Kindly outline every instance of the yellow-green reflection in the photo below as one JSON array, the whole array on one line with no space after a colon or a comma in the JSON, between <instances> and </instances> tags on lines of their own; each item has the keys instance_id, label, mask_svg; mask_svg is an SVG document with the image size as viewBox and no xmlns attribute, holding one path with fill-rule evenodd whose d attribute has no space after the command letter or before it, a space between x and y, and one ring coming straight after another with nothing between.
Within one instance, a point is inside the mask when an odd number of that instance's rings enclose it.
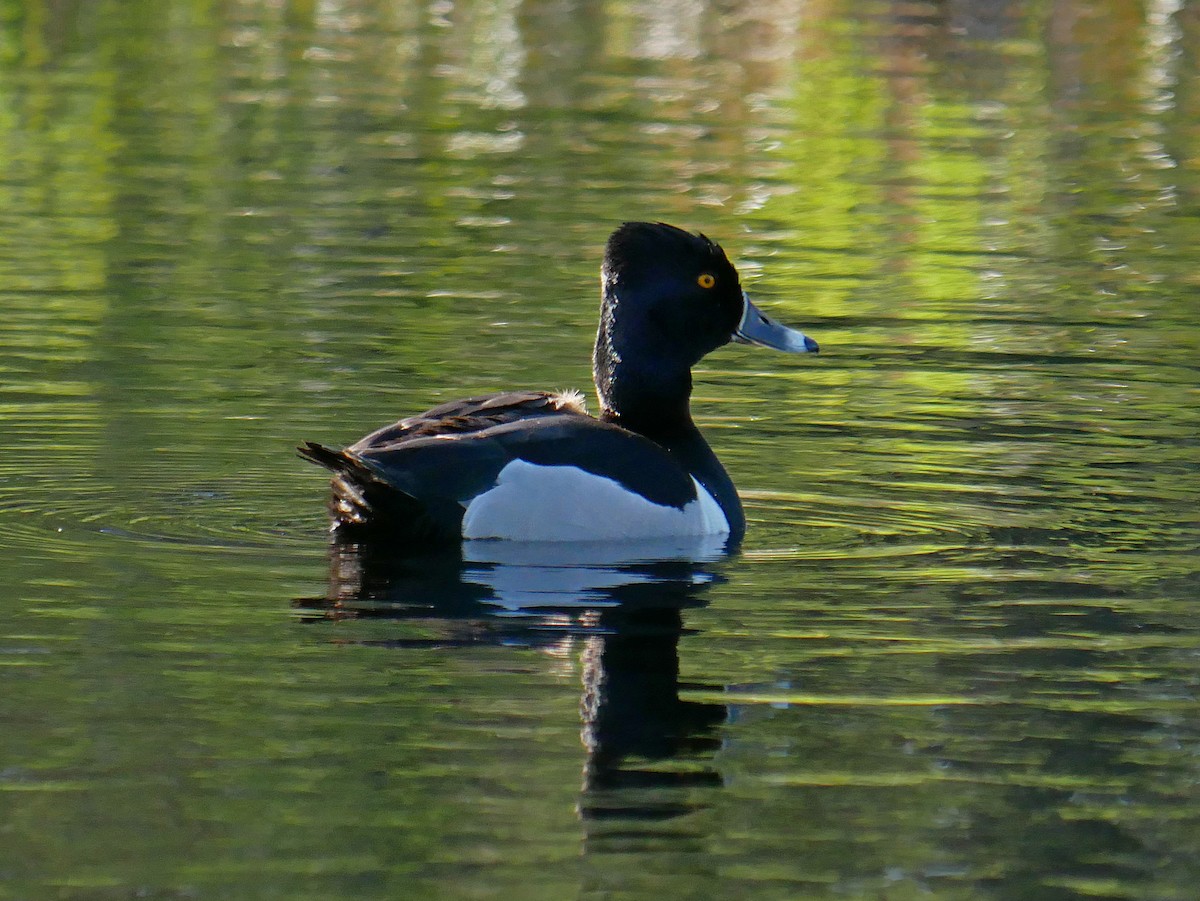
<instances>
[{"instance_id":1,"label":"yellow-green reflection","mask_svg":"<svg viewBox=\"0 0 1200 901\"><path fill-rule=\"evenodd\" d=\"M1200 18L1192 5L1171 3L607 2L0 2L0 562L10 590L0 617L2 888L14 897L176 895L359 897L1186 897L1194 884L1194 694L1199 323L1196 316ZM674 716L713 719L615 784L595 778L596 721L579 721L612 659L642 653L638 632L488 643L498 626L441 619L295 622L290 602L326 591L321 476L290 456L300 438L338 442L443 398L508 386L586 386L600 245L615 222L644 216L701 228L731 249L760 303L817 336L826 352L804 362L725 348L698 372L696 412L749 500L748 545L654 653L679 654Z\"/></svg>"}]
</instances>

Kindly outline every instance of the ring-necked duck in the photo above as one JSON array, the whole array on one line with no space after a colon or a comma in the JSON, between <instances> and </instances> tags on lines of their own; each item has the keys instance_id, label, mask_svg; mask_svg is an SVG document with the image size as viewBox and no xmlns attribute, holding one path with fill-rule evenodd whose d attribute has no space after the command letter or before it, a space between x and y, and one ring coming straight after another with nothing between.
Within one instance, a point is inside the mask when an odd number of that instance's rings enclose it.
<instances>
[{"instance_id":1,"label":"ring-necked duck","mask_svg":"<svg viewBox=\"0 0 1200 901\"><path fill-rule=\"evenodd\" d=\"M299 454L333 471L331 509L334 532L382 531L404 542L495 538L524 541L597 541L725 534L735 543L744 533L745 519L735 486L690 417L691 369L704 355L733 340L794 353L818 351L816 341L764 317L742 290L737 272L719 245L706 238L663 223L630 222L619 227L608 240L602 270L602 300L592 368L601 411L598 419L586 414L580 393L512 392L451 402L381 429L340 451L307 441Z\"/></svg>"}]
</instances>

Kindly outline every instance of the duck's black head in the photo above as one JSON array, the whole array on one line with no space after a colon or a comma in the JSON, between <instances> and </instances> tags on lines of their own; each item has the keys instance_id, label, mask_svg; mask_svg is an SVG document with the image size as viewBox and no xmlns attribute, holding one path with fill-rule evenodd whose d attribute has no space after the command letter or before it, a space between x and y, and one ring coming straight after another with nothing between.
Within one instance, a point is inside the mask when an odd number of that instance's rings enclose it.
<instances>
[{"instance_id":1,"label":"duck's black head","mask_svg":"<svg viewBox=\"0 0 1200 901\"><path fill-rule=\"evenodd\" d=\"M690 368L709 352L735 339L792 352L815 351L817 344L800 333L771 322L752 305L742 289L738 274L720 246L706 237L662 223L629 222L617 229L608 240L602 271L603 291L600 322L594 354L594 374L603 416L647 434L656 423L669 424L676 420L690 423L688 404L691 388Z\"/></svg>"}]
</instances>

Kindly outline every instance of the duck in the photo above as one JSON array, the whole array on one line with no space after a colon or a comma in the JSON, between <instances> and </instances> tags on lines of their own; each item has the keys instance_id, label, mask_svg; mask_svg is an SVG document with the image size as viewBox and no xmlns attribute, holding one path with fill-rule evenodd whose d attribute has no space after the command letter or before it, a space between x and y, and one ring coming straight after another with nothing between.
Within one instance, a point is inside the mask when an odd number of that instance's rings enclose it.
<instances>
[{"instance_id":1,"label":"duck","mask_svg":"<svg viewBox=\"0 0 1200 901\"><path fill-rule=\"evenodd\" d=\"M341 449L306 440L297 450L300 456L331 471L330 530L340 539L386 538L403 546L443 545L487 539L528 542L643 541L701 536L724 538L731 547L742 540L746 518L734 483L691 417L692 369L707 354L733 341L794 354L819 352L815 339L769 318L751 301L723 248L705 236L663 222L622 223L608 238L603 255L599 323L592 358L598 415L589 414L580 391L512 391L451 401L384 427Z\"/></svg>"}]
</instances>

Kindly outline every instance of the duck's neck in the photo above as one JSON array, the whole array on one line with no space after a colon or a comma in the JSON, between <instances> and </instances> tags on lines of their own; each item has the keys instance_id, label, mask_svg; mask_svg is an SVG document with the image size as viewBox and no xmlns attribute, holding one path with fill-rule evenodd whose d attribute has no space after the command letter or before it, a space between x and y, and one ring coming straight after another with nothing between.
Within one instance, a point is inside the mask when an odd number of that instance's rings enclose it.
<instances>
[{"instance_id":1,"label":"duck's neck","mask_svg":"<svg viewBox=\"0 0 1200 901\"><path fill-rule=\"evenodd\" d=\"M601 419L638 433L669 449L684 441L698 437L699 433L690 415L691 376L689 371L675 378L664 379L662 372L640 373L622 365L618 371L596 379Z\"/></svg>"},{"instance_id":2,"label":"duck's neck","mask_svg":"<svg viewBox=\"0 0 1200 901\"><path fill-rule=\"evenodd\" d=\"M617 350L606 342L603 330L597 340L594 362L594 376L600 407L600 419L620 426L645 437L662 447L688 472L707 489L722 508L729 523L732 539L739 540L744 529L744 516L739 498L731 479L690 416L691 374L688 367L669 368L659 359L652 366L640 369L630 360L621 358Z\"/></svg>"},{"instance_id":3,"label":"duck's neck","mask_svg":"<svg viewBox=\"0 0 1200 901\"><path fill-rule=\"evenodd\" d=\"M603 309L593 355L593 375L600 405L600 418L641 434L669 448L673 443L672 436L696 431L690 415L691 375L689 364L658 353L651 357L625 345L615 321L615 304L606 303ZM642 323L636 323L630 331L636 333L643 330Z\"/></svg>"}]
</instances>

